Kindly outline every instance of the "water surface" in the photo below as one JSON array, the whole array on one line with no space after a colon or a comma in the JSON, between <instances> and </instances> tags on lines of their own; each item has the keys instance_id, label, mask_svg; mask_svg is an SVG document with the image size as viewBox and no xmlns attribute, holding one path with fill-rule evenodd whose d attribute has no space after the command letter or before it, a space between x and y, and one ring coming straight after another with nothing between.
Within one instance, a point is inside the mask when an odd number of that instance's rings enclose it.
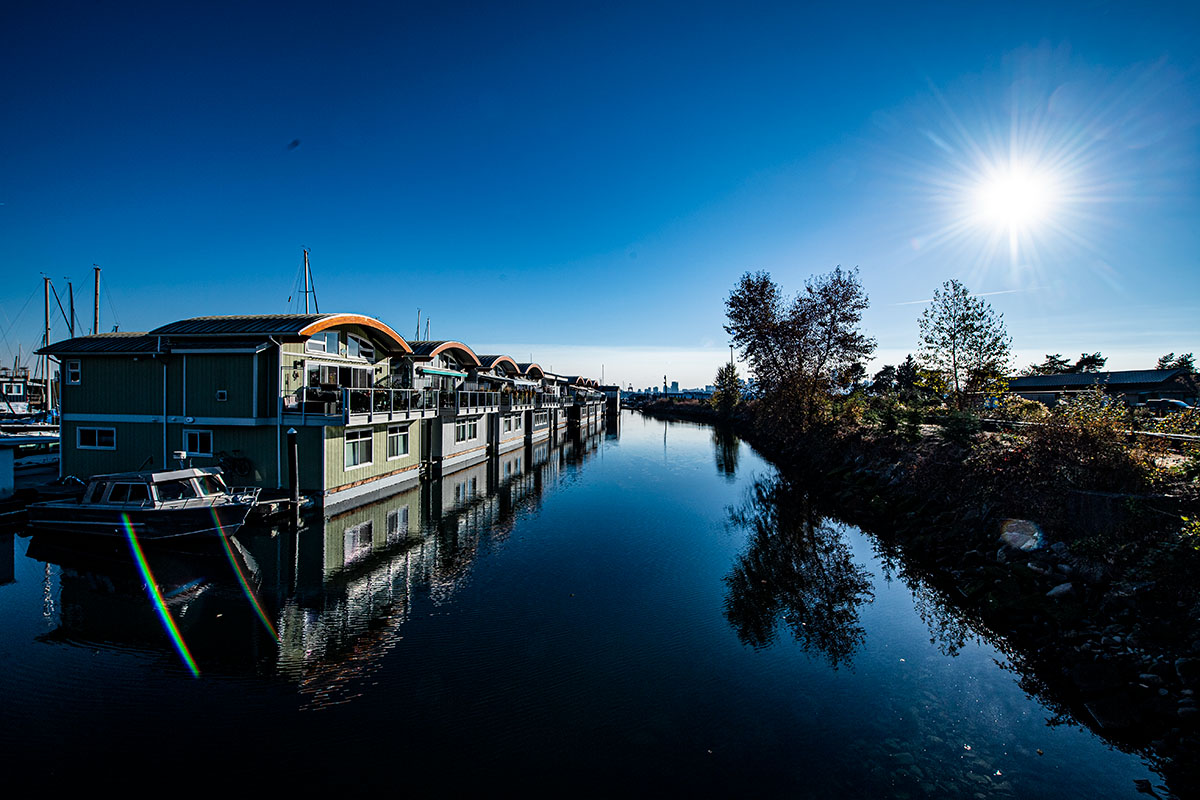
<instances>
[{"instance_id":1,"label":"water surface","mask_svg":"<svg viewBox=\"0 0 1200 800\"><path fill-rule=\"evenodd\" d=\"M947 796L1133 797L1138 780L1158 780L1136 756L1121 753L1025 693L1005 654L942 608L933 592L893 576L868 535L821 516L819 499L784 481L748 446L705 427L625 414L620 433L527 450L295 532L285 526L245 529L231 546L149 551L146 558L178 636L169 635L124 542L94 544L24 535L0 539L0 748L14 786L93 786L134 779L144 790L305 791L485 791L504 786L557 794L685 792L707 795L898 797Z\"/></svg>"}]
</instances>

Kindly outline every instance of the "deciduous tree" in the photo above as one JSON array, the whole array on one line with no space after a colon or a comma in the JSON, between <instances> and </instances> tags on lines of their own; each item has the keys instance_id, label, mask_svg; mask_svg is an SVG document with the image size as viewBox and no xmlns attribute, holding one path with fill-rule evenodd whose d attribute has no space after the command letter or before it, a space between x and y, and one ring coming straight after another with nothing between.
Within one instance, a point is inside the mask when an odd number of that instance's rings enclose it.
<instances>
[{"instance_id":1,"label":"deciduous tree","mask_svg":"<svg viewBox=\"0 0 1200 800\"><path fill-rule=\"evenodd\" d=\"M725 328L749 365L763 400L780 405L776 410L779 415L798 416L801 424L817 415L831 388L861 375L861 365L874 351L875 341L861 331L861 317L869 302L855 270L844 270L839 266L829 273L810 277L801 293L787 300L767 272L745 273L726 301L728 323Z\"/></svg>"},{"instance_id":2,"label":"deciduous tree","mask_svg":"<svg viewBox=\"0 0 1200 800\"><path fill-rule=\"evenodd\" d=\"M943 375L958 404L963 405L964 392L970 389L983 387L1007 370L1010 358L1011 339L1005 329L1002 315L997 315L986 301L972 295L958 280L950 279L938 290L919 320L920 338L920 360L923 367Z\"/></svg>"}]
</instances>

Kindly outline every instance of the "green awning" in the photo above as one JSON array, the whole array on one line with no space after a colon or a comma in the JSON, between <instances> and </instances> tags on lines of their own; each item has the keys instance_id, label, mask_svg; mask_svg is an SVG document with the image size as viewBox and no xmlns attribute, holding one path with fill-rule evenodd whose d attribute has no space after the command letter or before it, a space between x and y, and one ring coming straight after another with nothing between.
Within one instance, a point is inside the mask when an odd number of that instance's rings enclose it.
<instances>
[{"instance_id":1,"label":"green awning","mask_svg":"<svg viewBox=\"0 0 1200 800\"><path fill-rule=\"evenodd\" d=\"M426 367L418 367L418 369L422 374L464 378L469 377L467 373L463 372L441 369Z\"/></svg>"}]
</instances>

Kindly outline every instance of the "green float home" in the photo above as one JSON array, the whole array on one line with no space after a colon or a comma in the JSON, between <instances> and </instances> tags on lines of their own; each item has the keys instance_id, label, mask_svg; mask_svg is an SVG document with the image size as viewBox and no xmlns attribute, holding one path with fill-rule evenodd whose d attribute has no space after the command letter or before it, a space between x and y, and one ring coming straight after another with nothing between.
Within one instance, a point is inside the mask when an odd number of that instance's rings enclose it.
<instances>
[{"instance_id":1,"label":"green float home","mask_svg":"<svg viewBox=\"0 0 1200 800\"><path fill-rule=\"evenodd\" d=\"M231 483L277 488L287 487L287 431L297 431L301 491L322 498L326 506L393 492L420 478L422 421L438 416L439 389L414 385L412 349L402 337L381 321L358 314L276 315L201 317L171 323L146 333L112 333L73 338L39 350L60 360L61 389L62 474L79 476L177 465L180 456L194 466L221 465Z\"/></svg>"},{"instance_id":2,"label":"green float home","mask_svg":"<svg viewBox=\"0 0 1200 800\"><path fill-rule=\"evenodd\" d=\"M603 399L590 379L549 375L536 364L519 364L504 355L479 356L459 341L406 341L385 323L362 314L339 313L198 317L174 322L144 333L98 334L57 342L39 351L60 361L62 474L85 478L94 474L175 467L182 461L192 466L222 466L231 484L280 489L288 487L288 434L296 433L300 491L320 499L328 512L401 491L425 475L449 474L547 439L558 445L570 424L578 432L595 432L603 423Z\"/></svg>"}]
</instances>

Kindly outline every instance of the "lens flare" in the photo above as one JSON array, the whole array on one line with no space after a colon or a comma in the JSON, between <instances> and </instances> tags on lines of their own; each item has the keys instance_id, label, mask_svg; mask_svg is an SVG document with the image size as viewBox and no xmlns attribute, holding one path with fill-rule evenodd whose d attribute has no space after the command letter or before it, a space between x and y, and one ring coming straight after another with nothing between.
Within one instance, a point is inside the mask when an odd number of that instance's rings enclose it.
<instances>
[{"instance_id":1,"label":"lens flare","mask_svg":"<svg viewBox=\"0 0 1200 800\"><path fill-rule=\"evenodd\" d=\"M144 580L153 606L158 614L167 633L179 655L194 677L198 677L200 672L184 640L171 616L138 540L132 523L127 514L122 514L122 520L134 559L138 566Z\"/></svg>"},{"instance_id":2,"label":"lens flare","mask_svg":"<svg viewBox=\"0 0 1200 800\"><path fill-rule=\"evenodd\" d=\"M229 539L220 523L215 510L210 509L213 518L214 524L227 557L237 579L245 595L254 609L259 619L275 642L279 641L277 632L249 585L233 551L230 546Z\"/></svg>"}]
</instances>

